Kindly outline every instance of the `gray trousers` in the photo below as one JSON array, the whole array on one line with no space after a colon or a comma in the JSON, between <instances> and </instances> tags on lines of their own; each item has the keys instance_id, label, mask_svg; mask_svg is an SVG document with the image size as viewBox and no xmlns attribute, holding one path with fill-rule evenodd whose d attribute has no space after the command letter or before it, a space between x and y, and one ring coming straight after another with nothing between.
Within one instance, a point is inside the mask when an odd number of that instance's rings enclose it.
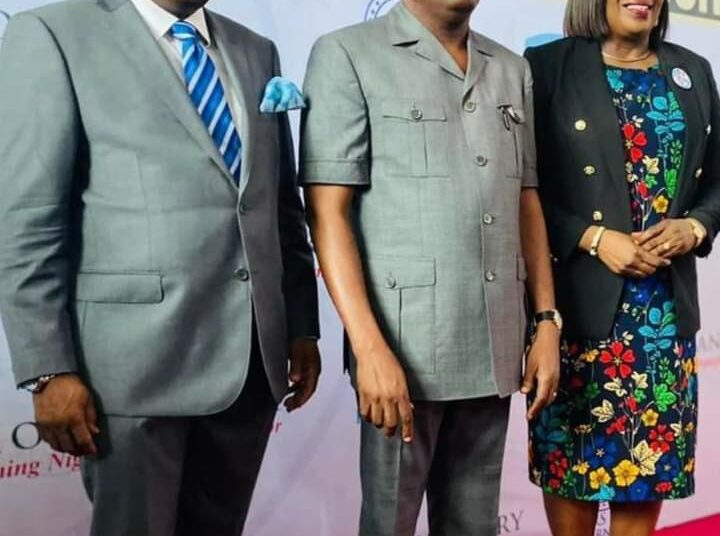
<instances>
[{"instance_id":1,"label":"gray trousers","mask_svg":"<svg viewBox=\"0 0 720 536\"><path fill-rule=\"evenodd\" d=\"M276 410L276 406L263 369L259 352L254 351L247 382L243 391L235 403L222 413L205 417L179 418L128 418L107 416L102 419L98 457L85 459L82 468L86 489L93 504L91 536L241 536Z\"/></svg>"},{"instance_id":2,"label":"gray trousers","mask_svg":"<svg viewBox=\"0 0 720 536\"><path fill-rule=\"evenodd\" d=\"M496 536L501 473L511 398L488 397L479 399L445 402L415 402L415 441L406 445L398 438L386 439L382 431L367 423L362 424L361 469L363 501L359 532L361 536L414 536L423 497L427 493L430 536Z\"/></svg>"}]
</instances>

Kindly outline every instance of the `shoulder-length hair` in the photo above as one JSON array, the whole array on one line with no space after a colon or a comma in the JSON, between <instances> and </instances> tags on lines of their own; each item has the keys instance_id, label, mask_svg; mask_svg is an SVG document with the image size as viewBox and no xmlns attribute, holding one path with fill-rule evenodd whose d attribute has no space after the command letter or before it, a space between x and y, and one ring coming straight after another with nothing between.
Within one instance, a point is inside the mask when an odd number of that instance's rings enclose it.
<instances>
[{"instance_id":1,"label":"shoulder-length hair","mask_svg":"<svg viewBox=\"0 0 720 536\"><path fill-rule=\"evenodd\" d=\"M608 36L610 32L606 14L607 0L568 0L564 24L565 34L570 37L582 37L597 40L601 40ZM664 41L668 32L670 15L669 6L670 0L666 0L661 11L658 26L653 29L650 39L650 48L657 49Z\"/></svg>"}]
</instances>

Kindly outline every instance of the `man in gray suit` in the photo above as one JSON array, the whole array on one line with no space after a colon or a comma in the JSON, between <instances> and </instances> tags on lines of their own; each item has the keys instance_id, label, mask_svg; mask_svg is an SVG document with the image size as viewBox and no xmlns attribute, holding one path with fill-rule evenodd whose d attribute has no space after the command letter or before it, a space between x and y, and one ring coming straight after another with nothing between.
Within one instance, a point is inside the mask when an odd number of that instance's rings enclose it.
<instances>
[{"instance_id":1,"label":"man in gray suit","mask_svg":"<svg viewBox=\"0 0 720 536\"><path fill-rule=\"evenodd\" d=\"M360 534L367 536L413 536L423 495L427 490L431 534L459 536L495 535L499 488L510 394L520 387L525 321L526 283L536 315L536 337L528 355L523 391L536 395L527 415L532 419L553 397L558 382L560 319L554 305L549 245L537 192L531 75L525 60L469 29L469 19L479 0L406 0L381 19L341 30L320 39L313 50L305 84L310 107L303 124L301 182L305 185L313 234L323 273L346 328L351 371L363 417L361 467L363 498Z\"/></svg>"},{"instance_id":2,"label":"man in gray suit","mask_svg":"<svg viewBox=\"0 0 720 536\"><path fill-rule=\"evenodd\" d=\"M94 506L93 535L240 535L278 402L292 392L285 405L292 411L311 397L319 375L317 295L313 264L294 169L292 143L286 114L261 114L259 110L266 83L280 72L274 44L231 21L204 9L205 0L77 0L48 6L15 16L7 28L0 60L0 224L0 304L18 383L33 392L40 435L56 449L84 456L83 475Z\"/></svg>"}]
</instances>

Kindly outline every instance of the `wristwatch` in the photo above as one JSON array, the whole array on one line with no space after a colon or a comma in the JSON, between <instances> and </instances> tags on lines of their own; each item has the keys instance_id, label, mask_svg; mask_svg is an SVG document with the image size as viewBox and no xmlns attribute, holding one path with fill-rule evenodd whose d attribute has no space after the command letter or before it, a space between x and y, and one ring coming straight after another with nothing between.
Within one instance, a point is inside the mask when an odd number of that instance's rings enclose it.
<instances>
[{"instance_id":1,"label":"wristwatch","mask_svg":"<svg viewBox=\"0 0 720 536\"><path fill-rule=\"evenodd\" d=\"M552 322L559 331L562 331L564 322L561 314L558 310L554 309L536 313L533 319L536 326L542 322L547 321Z\"/></svg>"},{"instance_id":2,"label":"wristwatch","mask_svg":"<svg viewBox=\"0 0 720 536\"><path fill-rule=\"evenodd\" d=\"M42 392L49 383L52 380L58 376L57 374L51 374L47 375L41 376L33 380L31 380L20 385L20 388L33 394L38 394Z\"/></svg>"}]
</instances>

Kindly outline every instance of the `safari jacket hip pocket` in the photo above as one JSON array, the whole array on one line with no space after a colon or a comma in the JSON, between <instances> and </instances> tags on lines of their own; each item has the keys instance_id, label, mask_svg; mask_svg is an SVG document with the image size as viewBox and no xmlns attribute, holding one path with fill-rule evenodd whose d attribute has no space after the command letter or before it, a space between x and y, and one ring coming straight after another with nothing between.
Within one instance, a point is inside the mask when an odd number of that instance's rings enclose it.
<instances>
[{"instance_id":1,"label":"safari jacket hip pocket","mask_svg":"<svg viewBox=\"0 0 720 536\"><path fill-rule=\"evenodd\" d=\"M385 257L375 257L366 262L366 276L371 283L369 292L376 316L387 341L403 365L419 374L434 374L436 370L435 347L435 303L436 269L434 259L428 259Z\"/></svg>"},{"instance_id":2,"label":"safari jacket hip pocket","mask_svg":"<svg viewBox=\"0 0 720 536\"><path fill-rule=\"evenodd\" d=\"M446 112L442 105L430 102L410 99L387 99L382 102L382 132L384 140L385 175L416 178L435 177L449 177L448 156L448 122Z\"/></svg>"}]
</instances>

